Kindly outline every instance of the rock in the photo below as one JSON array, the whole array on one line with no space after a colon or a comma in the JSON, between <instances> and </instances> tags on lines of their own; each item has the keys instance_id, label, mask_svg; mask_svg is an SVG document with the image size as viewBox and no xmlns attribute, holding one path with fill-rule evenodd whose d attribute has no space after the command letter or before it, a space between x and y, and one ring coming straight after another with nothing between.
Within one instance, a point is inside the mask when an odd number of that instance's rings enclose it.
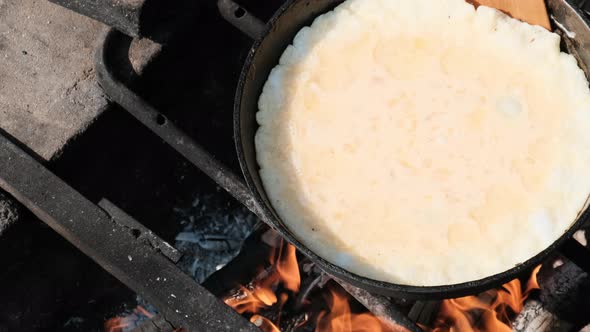
<instances>
[{"instance_id":1,"label":"rock","mask_svg":"<svg viewBox=\"0 0 590 332\"><path fill-rule=\"evenodd\" d=\"M97 39L104 26L97 22L44 0L0 0L0 92L0 127L18 140L26 145L44 160L49 160L55 157L69 140L81 133L107 106L106 98L95 80L93 56Z\"/></svg>"},{"instance_id":2,"label":"rock","mask_svg":"<svg viewBox=\"0 0 590 332\"><path fill-rule=\"evenodd\" d=\"M83 134L88 127L105 111L109 108L107 99L97 82L94 67L94 55L101 37L106 28L103 24L45 0L0 0L0 94L0 129L25 145L45 161L53 161L60 157L66 145ZM139 73L161 51L161 45L147 40L138 40L133 43L130 53L134 69Z\"/></svg>"}]
</instances>

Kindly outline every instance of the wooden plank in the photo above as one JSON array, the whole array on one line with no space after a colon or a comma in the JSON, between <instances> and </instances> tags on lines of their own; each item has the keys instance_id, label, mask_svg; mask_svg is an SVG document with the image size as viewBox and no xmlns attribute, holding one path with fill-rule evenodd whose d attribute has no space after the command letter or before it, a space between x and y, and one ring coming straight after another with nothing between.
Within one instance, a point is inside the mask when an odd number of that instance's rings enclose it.
<instances>
[{"instance_id":1,"label":"wooden plank","mask_svg":"<svg viewBox=\"0 0 590 332\"><path fill-rule=\"evenodd\" d=\"M514 18L519 19L528 23L541 26L551 31L551 27L546 7L544 0L468 0L476 6L483 5L495 8L500 10Z\"/></svg>"}]
</instances>

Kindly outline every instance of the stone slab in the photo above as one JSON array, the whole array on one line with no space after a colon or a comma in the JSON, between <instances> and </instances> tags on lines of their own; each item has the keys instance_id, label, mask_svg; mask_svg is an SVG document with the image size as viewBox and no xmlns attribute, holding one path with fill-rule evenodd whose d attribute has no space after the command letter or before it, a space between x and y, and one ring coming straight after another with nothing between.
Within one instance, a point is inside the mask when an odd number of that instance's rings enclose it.
<instances>
[{"instance_id":1,"label":"stone slab","mask_svg":"<svg viewBox=\"0 0 590 332\"><path fill-rule=\"evenodd\" d=\"M0 0L0 127L26 145L46 161L55 158L67 143L74 137L84 131L89 125L107 106L107 101L95 78L93 57L98 37L104 28L102 24L44 0Z\"/></svg>"}]
</instances>

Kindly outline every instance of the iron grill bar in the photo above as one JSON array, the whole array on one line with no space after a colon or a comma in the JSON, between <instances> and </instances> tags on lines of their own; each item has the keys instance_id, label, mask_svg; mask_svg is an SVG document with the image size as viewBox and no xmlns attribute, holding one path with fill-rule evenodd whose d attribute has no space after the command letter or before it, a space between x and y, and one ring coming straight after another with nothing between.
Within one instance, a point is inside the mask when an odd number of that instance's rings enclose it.
<instances>
[{"instance_id":1,"label":"iron grill bar","mask_svg":"<svg viewBox=\"0 0 590 332\"><path fill-rule=\"evenodd\" d=\"M259 330L252 325L183 272L157 250L139 237L135 237L129 227L110 217L106 212L83 196L14 144L6 137L0 134L0 188L8 192L39 218L114 276L158 308L163 316L175 326L185 328L189 331L223 331L232 332L236 331L253 332Z\"/></svg>"}]
</instances>

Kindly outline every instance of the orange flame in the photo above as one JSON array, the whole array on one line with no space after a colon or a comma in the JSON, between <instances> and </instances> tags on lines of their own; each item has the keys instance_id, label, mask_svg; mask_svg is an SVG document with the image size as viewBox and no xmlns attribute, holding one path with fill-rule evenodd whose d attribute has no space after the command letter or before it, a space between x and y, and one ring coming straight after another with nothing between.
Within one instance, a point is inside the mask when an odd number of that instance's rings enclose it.
<instances>
[{"instance_id":1,"label":"orange flame","mask_svg":"<svg viewBox=\"0 0 590 332\"><path fill-rule=\"evenodd\" d=\"M520 281L516 279L505 284L498 290L491 290L476 296L469 296L455 299L451 299L443 301L432 331L434 332L453 331L512 331L510 324L510 317L522 311L524 302L532 290L539 289L539 285L536 278L541 266L537 266L534 270L527 284L526 288L523 293Z\"/></svg>"},{"instance_id":2,"label":"orange flame","mask_svg":"<svg viewBox=\"0 0 590 332\"><path fill-rule=\"evenodd\" d=\"M242 286L237 294L225 299L225 303L232 307L236 311L241 314L244 313L254 313L263 308L272 306L277 300L276 296L272 289L264 287L254 286L252 290Z\"/></svg>"},{"instance_id":3,"label":"orange flame","mask_svg":"<svg viewBox=\"0 0 590 332\"><path fill-rule=\"evenodd\" d=\"M110 319L105 322L104 327L105 332L122 332L124 328L129 327L130 323L125 321L123 317L115 317Z\"/></svg>"},{"instance_id":4,"label":"orange flame","mask_svg":"<svg viewBox=\"0 0 590 332\"><path fill-rule=\"evenodd\" d=\"M318 318L315 332L378 332L393 331L380 321L377 317L368 313L352 314L350 309L348 296L342 290L331 287L326 299L330 308L330 313L321 312Z\"/></svg>"},{"instance_id":5,"label":"orange flame","mask_svg":"<svg viewBox=\"0 0 590 332\"><path fill-rule=\"evenodd\" d=\"M534 270L523 291L521 282L517 279L503 285L501 289L488 291L477 296L471 296L443 301L433 328L423 328L432 332L461 331L511 331L510 318L522 311L524 302L532 290L540 288L536 276L542 266L538 266ZM254 314L249 320L265 332L280 332L279 326L282 308L289 298L289 292L276 293L278 285L282 284L285 289L297 294L301 283L295 247L282 242L270 257L271 269L263 270L253 282L247 286L243 286L235 293L223 301L240 313ZM386 325L377 317L369 313L352 314L348 294L340 288L328 287L329 292L324 294L330 310L319 313L315 332L392 332L405 331L405 328ZM259 314L262 309L276 305L279 311L275 322Z\"/></svg>"},{"instance_id":6,"label":"orange flame","mask_svg":"<svg viewBox=\"0 0 590 332\"><path fill-rule=\"evenodd\" d=\"M298 292L300 285L300 277L295 247L282 241L278 248L278 252L273 251L270 260L272 267L271 271L261 273L255 284L248 287L242 286L238 293L224 299L225 303L231 307L239 313L257 313L261 309L269 307L277 303L278 299L275 290L278 284L282 284L284 288L294 292ZM273 322L259 315L254 315L251 319L252 323L255 321L260 323L259 327L266 332L274 332L279 330ZM288 294L280 294L280 307L288 300Z\"/></svg>"},{"instance_id":7,"label":"orange flame","mask_svg":"<svg viewBox=\"0 0 590 332\"><path fill-rule=\"evenodd\" d=\"M294 292L298 292L300 285L300 276L298 264L296 256L296 248L292 245L288 244L279 254L279 259L278 263L276 267L277 273L286 288Z\"/></svg>"}]
</instances>

